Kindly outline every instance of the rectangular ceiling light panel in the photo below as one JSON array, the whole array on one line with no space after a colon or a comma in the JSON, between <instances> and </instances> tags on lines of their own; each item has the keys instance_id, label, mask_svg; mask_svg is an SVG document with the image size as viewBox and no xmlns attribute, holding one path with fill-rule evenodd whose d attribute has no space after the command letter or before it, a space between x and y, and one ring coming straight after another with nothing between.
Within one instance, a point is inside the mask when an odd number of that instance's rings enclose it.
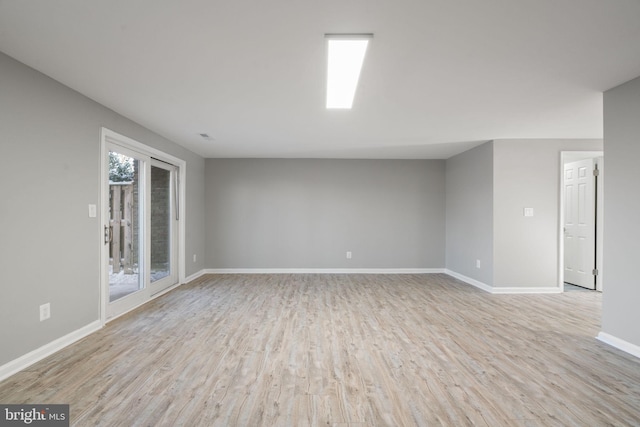
<instances>
[{"instance_id":1,"label":"rectangular ceiling light panel","mask_svg":"<svg viewBox=\"0 0 640 427\"><path fill-rule=\"evenodd\" d=\"M328 46L327 100L325 106L329 109L348 109L352 108L353 101L360 74L369 40L373 36L369 35L326 35Z\"/></svg>"}]
</instances>

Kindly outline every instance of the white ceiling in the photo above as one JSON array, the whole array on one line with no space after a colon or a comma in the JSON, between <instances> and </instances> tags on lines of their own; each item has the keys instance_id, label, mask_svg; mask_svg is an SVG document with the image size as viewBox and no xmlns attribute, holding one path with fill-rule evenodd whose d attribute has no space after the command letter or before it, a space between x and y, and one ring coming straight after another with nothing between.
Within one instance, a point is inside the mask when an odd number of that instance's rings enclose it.
<instances>
[{"instance_id":1,"label":"white ceiling","mask_svg":"<svg viewBox=\"0 0 640 427\"><path fill-rule=\"evenodd\" d=\"M205 157L423 158L446 158L487 140L502 138L602 138L602 92L640 75L640 0L245 0L223 1L207 0L0 0L0 50L108 107ZM325 110L326 51L324 33L373 33L352 111ZM215 140L205 142L199 134L208 132Z\"/></svg>"}]
</instances>

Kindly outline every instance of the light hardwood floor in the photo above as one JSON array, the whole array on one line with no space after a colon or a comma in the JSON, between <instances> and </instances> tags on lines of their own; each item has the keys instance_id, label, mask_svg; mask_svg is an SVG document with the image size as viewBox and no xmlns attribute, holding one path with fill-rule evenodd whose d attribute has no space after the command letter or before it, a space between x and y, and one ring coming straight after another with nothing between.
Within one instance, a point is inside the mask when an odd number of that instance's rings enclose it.
<instances>
[{"instance_id":1,"label":"light hardwood floor","mask_svg":"<svg viewBox=\"0 0 640 427\"><path fill-rule=\"evenodd\" d=\"M601 295L594 292L577 292L554 295L491 295L444 275L214 275L202 277L108 324L105 328L0 383L0 403L70 403L72 425L135 426L303 426L307 425L426 426L640 426L640 360L593 339L599 330Z\"/></svg>"}]
</instances>

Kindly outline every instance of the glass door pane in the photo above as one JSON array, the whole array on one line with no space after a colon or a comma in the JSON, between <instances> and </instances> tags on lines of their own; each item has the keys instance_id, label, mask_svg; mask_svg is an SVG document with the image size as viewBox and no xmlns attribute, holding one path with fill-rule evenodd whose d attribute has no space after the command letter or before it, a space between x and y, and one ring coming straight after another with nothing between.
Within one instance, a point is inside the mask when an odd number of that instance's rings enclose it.
<instances>
[{"instance_id":1,"label":"glass door pane","mask_svg":"<svg viewBox=\"0 0 640 427\"><path fill-rule=\"evenodd\" d=\"M108 227L109 247L109 302L113 302L138 291L144 288L143 274L141 269L142 261L142 243L143 236L141 231L142 197L144 193L141 187L142 162L138 159L116 151L109 151L109 223Z\"/></svg>"},{"instance_id":2,"label":"glass door pane","mask_svg":"<svg viewBox=\"0 0 640 427\"><path fill-rule=\"evenodd\" d=\"M164 278L171 274L171 219L172 215L171 206L171 171L163 168L152 165L151 170L151 253L150 279L151 283Z\"/></svg>"},{"instance_id":3,"label":"glass door pane","mask_svg":"<svg viewBox=\"0 0 640 427\"><path fill-rule=\"evenodd\" d=\"M150 281L150 290L151 294L157 293L173 285L178 282L177 267L177 208L176 204L177 196L177 167L155 159L151 159L150 176Z\"/></svg>"}]
</instances>

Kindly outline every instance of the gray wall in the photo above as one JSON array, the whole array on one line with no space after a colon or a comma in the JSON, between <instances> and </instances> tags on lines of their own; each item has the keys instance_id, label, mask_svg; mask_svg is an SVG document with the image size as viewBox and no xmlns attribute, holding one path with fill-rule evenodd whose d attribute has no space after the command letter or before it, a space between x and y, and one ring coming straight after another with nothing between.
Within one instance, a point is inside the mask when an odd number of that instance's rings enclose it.
<instances>
[{"instance_id":1,"label":"gray wall","mask_svg":"<svg viewBox=\"0 0 640 427\"><path fill-rule=\"evenodd\" d=\"M640 77L604 93L604 121L606 176L605 183L604 270L602 328L604 332L640 347L640 278L637 267L640 256L640 229L637 225L640 209L640 169L636 161L640 158Z\"/></svg>"},{"instance_id":2,"label":"gray wall","mask_svg":"<svg viewBox=\"0 0 640 427\"><path fill-rule=\"evenodd\" d=\"M215 268L444 268L445 180L445 162L441 160L330 160L300 159L206 159L206 227L207 267ZM348 261L345 256L345 251L352 251L354 257Z\"/></svg>"},{"instance_id":3,"label":"gray wall","mask_svg":"<svg viewBox=\"0 0 640 427\"><path fill-rule=\"evenodd\" d=\"M560 198L560 178L561 151L598 151L603 149L602 140L494 140L494 287L558 287ZM523 210L526 206L534 208L534 217L523 217Z\"/></svg>"},{"instance_id":4,"label":"gray wall","mask_svg":"<svg viewBox=\"0 0 640 427\"><path fill-rule=\"evenodd\" d=\"M447 269L479 281L491 287L493 280L493 143L489 142L448 159L446 163L446 265ZM476 268L476 260L481 260L481 269Z\"/></svg>"},{"instance_id":5,"label":"gray wall","mask_svg":"<svg viewBox=\"0 0 640 427\"><path fill-rule=\"evenodd\" d=\"M99 253L102 235L98 218L88 218L87 204L99 204L100 184L99 168L100 127L104 126L187 161L187 234L186 238L187 274L195 273L204 267L204 159L153 133L36 71L0 53L0 178L4 192L0 200L0 268L2 272L0 295L0 365L12 360L99 319ZM39 304L51 302L51 320L39 322ZM198 263L191 262L194 252L201 257Z\"/></svg>"}]
</instances>

